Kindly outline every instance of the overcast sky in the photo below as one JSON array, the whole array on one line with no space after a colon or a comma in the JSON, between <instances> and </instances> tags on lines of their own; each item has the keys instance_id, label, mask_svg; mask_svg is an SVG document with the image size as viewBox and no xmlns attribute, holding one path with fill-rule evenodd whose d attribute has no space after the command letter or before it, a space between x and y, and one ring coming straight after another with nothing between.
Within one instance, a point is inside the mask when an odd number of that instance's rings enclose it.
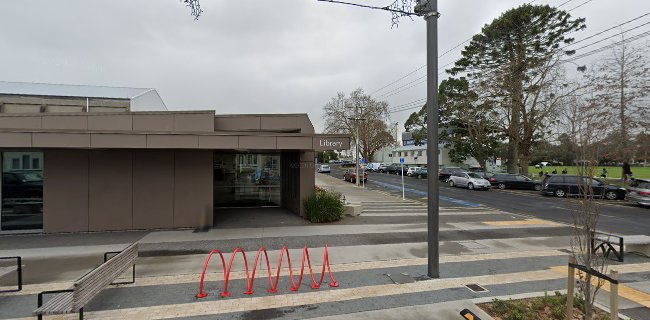
<instances>
[{"instance_id":1,"label":"overcast sky","mask_svg":"<svg viewBox=\"0 0 650 320\"><path fill-rule=\"evenodd\" d=\"M196 22L179 0L42 0L0 1L0 80L156 88L171 110L214 110L218 113L308 113L318 131L323 130L322 106L339 91L347 93L359 87L370 93L416 69L426 63L425 22L420 18L404 18L398 28L391 28L390 13L308 0L202 0L203 16ZM442 53L469 38L505 10L527 2L522 0L439 0L439 48ZM580 39L650 11L650 0L593 0L571 12L573 16L586 17L588 29L575 36ZM392 108L426 97L426 86L421 84L385 98ZM378 97L425 75L423 68L397 84L376 93ZM441 66L460 57L460 48L439 59ZM392 114L392 122L398 121L401 127L411 110ZM393 0L349 0L385 6ZM588 0L572 0L561 8L569 10ZM535 3L562 4L568 0L536 0ZM649 15L625 27L631 27L650 21ZM637 34L650 29L647 25L629 34ZM590 63L594 56L581 61Z\"/></svg>"}]
</instances>

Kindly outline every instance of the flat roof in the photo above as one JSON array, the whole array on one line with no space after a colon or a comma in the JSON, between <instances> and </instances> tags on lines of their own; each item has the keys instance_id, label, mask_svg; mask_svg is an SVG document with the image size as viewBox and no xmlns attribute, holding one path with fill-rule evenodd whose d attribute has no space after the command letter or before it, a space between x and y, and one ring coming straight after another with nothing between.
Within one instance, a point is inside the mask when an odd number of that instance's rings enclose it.
<instances>
[{"instance_id":1,"label":"flat roof","mask_svg":"<svg viewBox=\"0 0 650 320\"><path fill-rule=\"evenodd\" d=\"M107 86L80 85L62 84L41 83L27 82L18 82L0 81L0 94L13 95L53 96L66 97L100 98L113 99L131 99L156 89L150 88L111 87Z\"/></svg>"}]
</instances>

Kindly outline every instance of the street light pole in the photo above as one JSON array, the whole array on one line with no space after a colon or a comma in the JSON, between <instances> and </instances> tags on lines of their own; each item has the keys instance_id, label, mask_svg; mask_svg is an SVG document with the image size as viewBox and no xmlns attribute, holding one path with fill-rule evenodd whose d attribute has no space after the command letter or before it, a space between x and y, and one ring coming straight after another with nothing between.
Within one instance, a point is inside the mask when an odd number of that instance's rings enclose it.
<instances>
[{"instance_id":1,"label":"street light pole","mask_svg":"<svg viewBox=\"0 0 650 320\"><path fill-rule=\"evenodd\" d=\"M432 174L428 179L428 264L427 275L431 278L439 278L439 181L434 173L438 171L438 160L439 154L438 146L439 142L438 125L439 118L438 109L438 48L437 44L438 22L439 13L437 10L437 0L418 0L415 10L416 13L423 15L427 25L427 165Z\"/></svg>"}]
</instances>

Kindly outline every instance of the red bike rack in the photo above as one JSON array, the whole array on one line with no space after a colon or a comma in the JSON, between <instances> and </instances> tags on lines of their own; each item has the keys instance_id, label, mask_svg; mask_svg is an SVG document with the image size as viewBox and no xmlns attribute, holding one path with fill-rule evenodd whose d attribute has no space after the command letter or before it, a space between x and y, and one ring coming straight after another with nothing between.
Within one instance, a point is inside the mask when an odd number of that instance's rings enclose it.
<instances>
[{"instance_id":1,"label":"red bike rack","mask_svg":"<svg viewBox=\"0 0 650 320\"><path fill-rule=\"evenodd\" d=\"M221 294L221 297L227 297L232 294L228 289L229 283L229 279L235 257L240 251L244 259L247 284L247 291L244 293L249 295L254 293L253 287L258 264L260 258L263 252L266 261L270 286L269 293L276 293L278 289L278 285L282 266L283 258L286 253L290 276L292 285L290 290L295 291L299 290L304 274L306 261L312 280L312 289L316 289L320 288L324 280L326 266L331 281L330 286L335 288L339 286L332 274L329 262L328 247L326 244L325 248L323 265L320 280L316 282L316 278L313 272L308 250L306 246L303 249L302 261L300 274L297 283L294 280L293 272L289 250L286 246L282 247L276 275L273 276L271 267L267 251L264 247L260 248L257 253L254 266L252 272L252 276L249 272L249 266L245 251L239 247L236 248L232 255L227 268L226 267L225 259L223 253L219 250L212 250L206 260L201 277L199 289L198 298L204 298L208 296L204 289L205 274L208 268L212 256L216 253L219 255L222 263L224 276L224 290Z\"/></svg>"}]
</instances>

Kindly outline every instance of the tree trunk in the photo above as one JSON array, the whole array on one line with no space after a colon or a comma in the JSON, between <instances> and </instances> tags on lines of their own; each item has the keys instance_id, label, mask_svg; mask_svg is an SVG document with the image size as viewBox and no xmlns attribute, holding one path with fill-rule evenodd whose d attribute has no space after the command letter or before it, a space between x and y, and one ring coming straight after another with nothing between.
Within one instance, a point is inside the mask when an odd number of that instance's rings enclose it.
<instances>
[{"instance_id":1,"label":"tree trunk","mask_svg":"<svg viewBox=\"0 0 650 320\"><path fill-rule=\"evenodd\" d=\"M621 128L620 136L621 134L620 155L620 159L624 162L628 162L629 160L626 154L627 152L628 139L627 138L627 126L625 118L625 88L624 84L625 78L624 70L625 64L625 50L623 49L621 58L620 83L620 113L619 115L621 124Z\"/></svg>"}]
</instances>

